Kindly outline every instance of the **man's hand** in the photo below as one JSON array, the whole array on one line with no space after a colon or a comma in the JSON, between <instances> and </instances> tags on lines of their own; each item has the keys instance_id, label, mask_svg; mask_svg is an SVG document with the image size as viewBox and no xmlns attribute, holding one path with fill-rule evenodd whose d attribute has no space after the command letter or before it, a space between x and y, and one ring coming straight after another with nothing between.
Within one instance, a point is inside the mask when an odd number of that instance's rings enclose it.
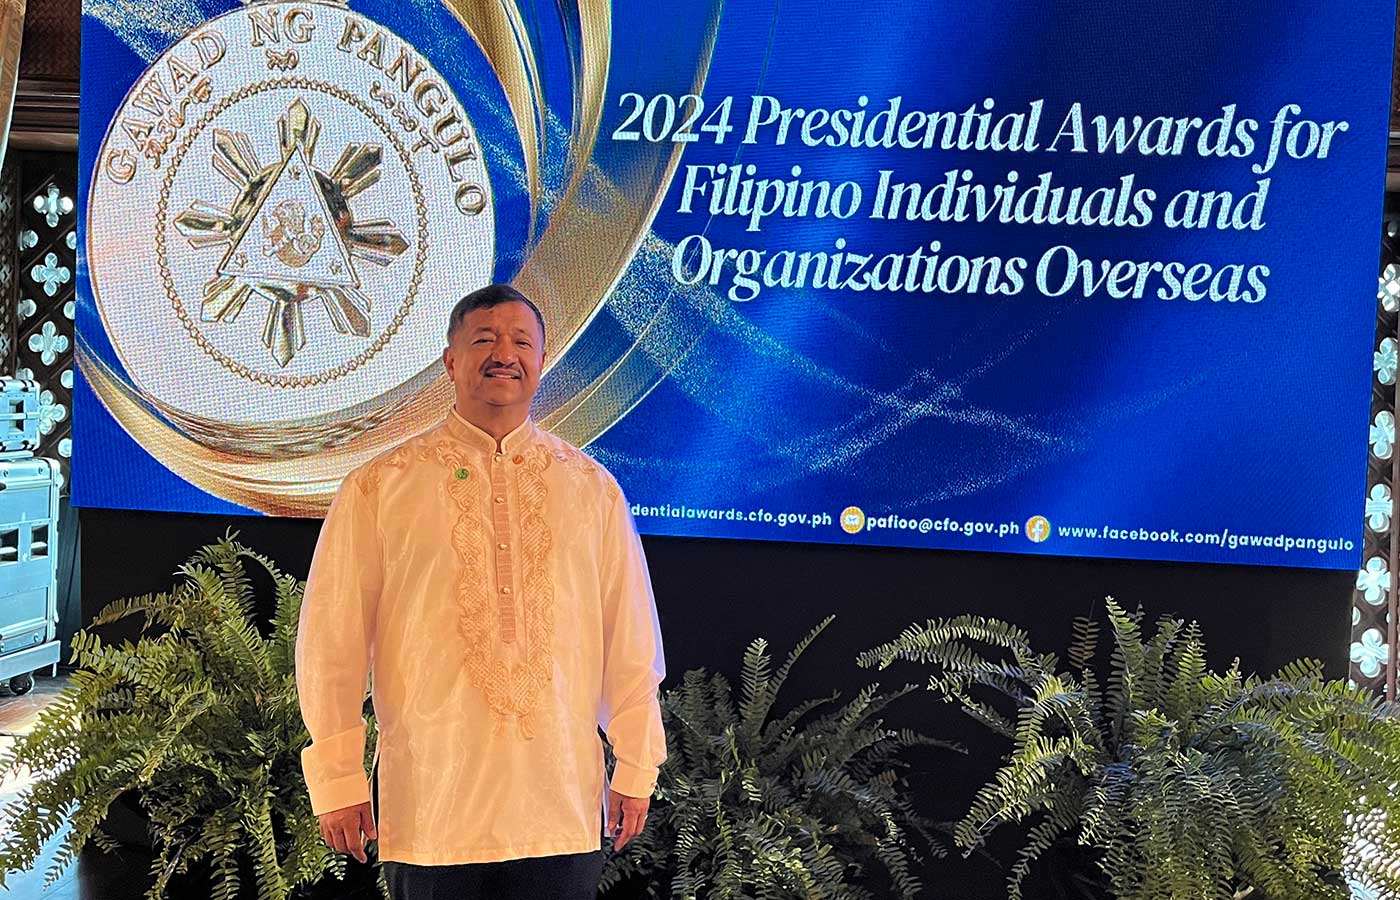
<instances>
[{"instance_id":1,"label":"man's hand","mask_svg":"<svg viewBox=\"0 0 1400 900\"><path fill-rule=\"evenodd\" d=\"M623 795L609 789L607 813L607 834L614 839L614 850L621 850L625 844L642 831L645 825L650 798L636 798Z\"/></svg>"},{"instance_id":2,"label":"man's hand","mask_svg":"<svg viewBox=\"0 0 1400 900\"><path fill-rule=\"evenodd\" d=\"M336 851L353 855L360 863L366 863L365 840L377 840L377 834L370 803L365 802L357 805L332 811L319 816L320 832L326 844Z\"/></svg>"}]
</instances>

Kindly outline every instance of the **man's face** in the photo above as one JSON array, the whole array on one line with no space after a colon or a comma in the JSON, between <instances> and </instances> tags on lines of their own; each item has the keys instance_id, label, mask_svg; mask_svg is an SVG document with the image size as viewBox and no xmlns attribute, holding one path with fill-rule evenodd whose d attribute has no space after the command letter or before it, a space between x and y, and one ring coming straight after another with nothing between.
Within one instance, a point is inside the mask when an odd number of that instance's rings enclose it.
<instances>
[{"instance_id":1,"label":"man's face","mask_svg":"<svg viewBox=\"0 0 1400 900\"><path fill-rule=\"evenodd\" d=\"M464 414L474 408L528 406L537 390L543 361L543 334L533 311L522 302L506 302L492 307L473 310L460 323L444 353L444 364L455 387L459 412Z\"/></svg>"}]
</instances>

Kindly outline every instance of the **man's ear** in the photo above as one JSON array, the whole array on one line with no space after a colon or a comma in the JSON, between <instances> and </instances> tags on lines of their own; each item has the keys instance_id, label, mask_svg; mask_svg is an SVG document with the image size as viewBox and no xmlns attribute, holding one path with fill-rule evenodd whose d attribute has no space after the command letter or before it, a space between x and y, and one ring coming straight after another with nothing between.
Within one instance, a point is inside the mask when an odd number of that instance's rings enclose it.
<instances>
[{"instance_id":1,"label":"man's ear","mask_svg":"<svg viewBox=\"0 0 1400 900\"><path fill-rule=\"evenodd\" d=\"M452 349L450 345L443 350L443 363L449 377L449 378L453 378L453 366Z\"/></svg>"}]
</instances>

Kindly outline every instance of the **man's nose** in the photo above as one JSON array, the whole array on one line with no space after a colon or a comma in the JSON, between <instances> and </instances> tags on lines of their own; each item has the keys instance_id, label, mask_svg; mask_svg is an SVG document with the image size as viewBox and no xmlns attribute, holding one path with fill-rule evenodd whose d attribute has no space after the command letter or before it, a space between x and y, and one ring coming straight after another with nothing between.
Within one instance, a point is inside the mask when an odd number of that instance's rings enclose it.
<instances>
[{"instance_id":1,"label":"man's nose","mask_svg":"<svg viewBox=\"0 0 1400 900\"><path fill-rule=\"evenodd\" d=\"M508 340L503 342L498 342L492 347L491 358L493 362L508 364L515 363L517 356L515 348Z\"/></svg>"}]
</instances>

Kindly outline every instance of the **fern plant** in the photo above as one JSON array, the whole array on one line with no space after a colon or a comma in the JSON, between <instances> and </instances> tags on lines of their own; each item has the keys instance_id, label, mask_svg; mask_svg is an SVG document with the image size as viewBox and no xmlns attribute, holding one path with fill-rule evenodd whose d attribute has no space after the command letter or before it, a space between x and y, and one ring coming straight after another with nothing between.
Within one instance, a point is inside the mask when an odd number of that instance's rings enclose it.
<instances>
[{"instance_id":1,"label":"fern plant","mask_svg":"<svg viewBox=\"0 0 1400 900\"><path fill-rule=\"evenodd\" d=\"M1012 743L996 777L981 788L954 833L962 848L982 847L991 833L1007 823L1025 823L1030 831L1008 873L1009 897L1018 900L1034 861L1069 842L1089 852L1095 883L1120 900L1224 900L1256 894L1275 900L1346 900L1349 880L1391 897L1400 893L1400 723L1392 706L1343 682L1325 680L1320 663L1300 661L1267 678L1241 675L1238 660L1223 674L1209 670L1198 625L1164 616L1150 637L1142 633L1141 613L1129 614L1109 597L1106 608L1113 644L1105 678L1096 673L1098 626L1093 620L1078 619L1066 669L1053 654L1034 652L1024 631L1002 621L973 616L934 620L907 629L897 639L859 655L860 664L882 669L900 659L931 666L928 687Z\"/></svg>"},{"instance_id":2,"label":"fern plant","mask_svg":"<svg viewBox=\"0 0 1400 900\"><path fill-rule=\"evenodd\" d=\"M250 871L259 900L278 900L329 875L344 878L348 862L323 845L302 777L298 758L310 739L300 716L294 676L295 634L304 584L280 571L270 560L237 543L232 535L203 548L178 570L178 581L169 591L113 602L73 640L75 671L63 693L43 711L34 729L0 757L0 778L27 770L37 778L0 816L7 823L0 845L0 888L7 873L29 870L47 842L68 827L46 876L46 886L56 880L89 840L109 851L118 845L102 828L110 805L125 792L136 791L149 818L155 851L148 900L164 896L172 878L193 868L210 873L214 900L236 898L244 875ZM247 563L262 568L274 583L276 608L268 638L254 626L254 594ZM95 629L134 615L144 615L138 642L104 643Z\"/></svg>"},{"instance_id":3,"label":"fern plant","mask_svg":"<svg viewBox=\"0 0 1400 900\"><path fill-rule=\"evenodd\" d=\"M913 747L952 747L911 731L886 729L877 715L892 702L919 688L914 683L892 693L878 694L878 685L867 686L838 708L839 692L800 703L781 716L773 716L775 701L795 661L835 617L827 617L798 643L775 673L765 640L751 642L743 656L741 693L736 706L728 679L698 668L685 673L681 685L663 694L661 705L668 747L646 829L610 860L602 878L603 890L637 879L646 884L646 896L688 900L864 900L868 898L913 898L921 887L916 872L925 855L942 855L947 851L931 822L920 816L907 801L903 753ZM876 880L885 886L877 893L867 886Z\"/></svg>"}]
</instances>

